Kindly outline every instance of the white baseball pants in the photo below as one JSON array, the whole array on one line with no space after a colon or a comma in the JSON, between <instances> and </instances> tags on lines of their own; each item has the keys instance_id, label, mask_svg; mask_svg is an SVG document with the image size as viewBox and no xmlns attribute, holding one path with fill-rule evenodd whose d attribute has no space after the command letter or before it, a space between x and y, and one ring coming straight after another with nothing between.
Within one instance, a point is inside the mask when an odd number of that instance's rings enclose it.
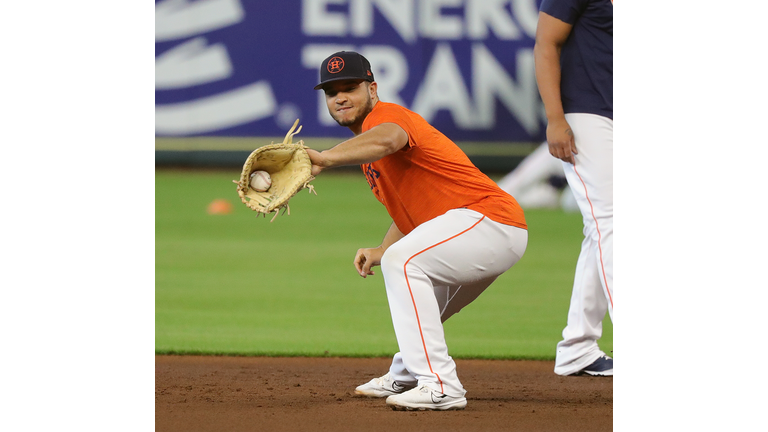
<instances>
[{"instance_id":1,"label":"white baseball pants","mask_svg":"<svg viewBox=\"0 0 768 432\"><path fill-rule=\"evenodd\" d=\"M391 378L399 382L424 384L450 396L463 397L466 392L458 378L454 361L448 353L442 323L474 300L500 275L510 268L522 257L527 245L528 234L527 230L498 223L473 210L465 209L454 209L421 225L388 248L381 260L381 268L385 283L394 328L400 351L394 357L390 370Z\"/></svg>"},{"instance_id":2,"label":"white baseball pants","mask_svg":"<svg viewBox=\"0 0 768 432\"><path fill-rule=\"evenodd\" d=\"M613 120L606 117L579 113L565 116L573 132L578 153L575 157L575 165L563 162L565 175L583 216L584 238L576 267L572 294L566 327L563 331L563 340L558 343L554 372L560 375L568 375L578 372L604 354L598 346L597 341L602 335L602 322L607 310L612 320L613 299L612 266L613 250L612 246L613 228Z\"/></svg>"}]
</instances>

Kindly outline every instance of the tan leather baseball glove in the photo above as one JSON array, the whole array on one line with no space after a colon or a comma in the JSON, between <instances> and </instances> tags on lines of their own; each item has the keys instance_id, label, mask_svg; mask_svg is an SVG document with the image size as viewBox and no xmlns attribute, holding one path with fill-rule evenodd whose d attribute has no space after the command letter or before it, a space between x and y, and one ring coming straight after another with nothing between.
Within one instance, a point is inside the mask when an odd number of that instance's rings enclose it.
<instances>
[{"instance_id":1,"label":"tan leather baseball glove","mask_svg":"<svg viewBox=\"0 0 768 432\"><path fill-rule=\"evenodd\" d=\"M253 151L245 161L239 181L233 180L237 185L237 192L242 202L251 209L264 215L274 212L273 222L282 208L290 216L288 202L295 194L307 187L311 193L316 193L313 186L308 183L314 179L311 173L312 169L311 161L305 149L308 148L301 140L294 144L292 142L293 136L300 132L301 126L296 130L299 120L297 119L282 143L274 143L260 147ZM264 192L257 191L250 187L250 174L257 170L267 171L271 178L271 186Z\"/></svg>"}]
</instances>

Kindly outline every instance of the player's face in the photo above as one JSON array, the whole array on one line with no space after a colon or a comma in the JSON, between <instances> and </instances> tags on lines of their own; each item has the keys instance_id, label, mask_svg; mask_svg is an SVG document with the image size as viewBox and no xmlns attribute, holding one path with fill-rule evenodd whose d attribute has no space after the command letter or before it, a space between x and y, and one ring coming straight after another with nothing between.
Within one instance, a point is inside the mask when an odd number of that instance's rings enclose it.
<instances>
[{"instance_id":1,"label":"player's face","mask_svg":"<svg viewBox=\"0 0 768 432\"><path fill-rule=\"evenodd\" d=\"M372 111L375 93L376 84L360 80L343 80L329 83L324 87L324 91L327 105L331 116L340 126L350 127L361 126L366 116Z\"/></svg>"}]
</instances>

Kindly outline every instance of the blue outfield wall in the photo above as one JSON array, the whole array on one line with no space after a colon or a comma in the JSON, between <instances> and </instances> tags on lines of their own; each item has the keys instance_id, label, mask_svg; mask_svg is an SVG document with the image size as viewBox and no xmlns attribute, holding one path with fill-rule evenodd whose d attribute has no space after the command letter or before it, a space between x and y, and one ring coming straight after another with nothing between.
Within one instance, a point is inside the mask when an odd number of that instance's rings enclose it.
<instances>
[{"instance_id":1,"label":"blue outfield wall","mask_svg":"<svg viewBox=\"0 0 768 432\"><path fill-rule=\"evenodd\" d=\"M507 154L517 158L545 138L545 117L536 86L532 51L540 0L156 0L155 95L156 163L165 164L186 152L225 152L233 150L212 137L282 137L298 117L303 127L300 137L342 140L350 137L350 131L335 124L329 115L320 91L315 91L321 60L337 50L356 50L371 61L381 100L401 104L415 111L464 148L474 148L463 143L481 143L497 147L491 152L496 159Z\"/></svg>"}]
</instances>

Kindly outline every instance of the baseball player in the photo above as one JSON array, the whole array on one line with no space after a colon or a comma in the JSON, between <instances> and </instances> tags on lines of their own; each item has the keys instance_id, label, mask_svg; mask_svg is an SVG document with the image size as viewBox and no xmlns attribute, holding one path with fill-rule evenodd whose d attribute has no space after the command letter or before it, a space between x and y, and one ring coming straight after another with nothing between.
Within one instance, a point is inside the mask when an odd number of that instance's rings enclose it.
<instances>
[{"instance_id":1,"label":"baseball player","mask_svg":"<svg viewBox=\"0 0 768 432\"><path fill-rule=\"evenodd\" d=\"M611 0L543 0L540 9L534 52L537 82L545 106L548 123L546 134L550 153L562 161L566 177L583 216L584 238L576 269L569 313L562 341L557 344L555 372L560 375L587 374L601 376L613 376L613 359L599 349L597 342L602 333L602 322L607 308L612 321L613 297L612 270L613 125L612 114L613 91L612 84L613 41L612 36L613 5Z\"/></svg>"},{"instance_id":2,"label":"baseball player","mask_svg":"<svg viewBox=\"0 0 768 432\"><path fill-rule=\"evenodd\" d=\"M370 64L362 55L354 52L337 52L324 59L320 69L320 82L314 89L323 89L330 114L341 126L348 127L356 136L322 152L308 150L314 176L327 168L345 165L360 165L375 196L386 208L393 221L379 246L359 249L354 257L354 267L363 278L374 274L373 267L380 264L399 350L393 359L388 373L356 388L358 395L387 398L385 402L394 409L454 410L466 407L465 390L458 378L455 363L448 353L442 323L474 300L499 276L518 262L526 249L528 233L522 209L514 199L474 166L456 145L417 114L399 105L380 101Z\"/></svg>"}]
</instances>

